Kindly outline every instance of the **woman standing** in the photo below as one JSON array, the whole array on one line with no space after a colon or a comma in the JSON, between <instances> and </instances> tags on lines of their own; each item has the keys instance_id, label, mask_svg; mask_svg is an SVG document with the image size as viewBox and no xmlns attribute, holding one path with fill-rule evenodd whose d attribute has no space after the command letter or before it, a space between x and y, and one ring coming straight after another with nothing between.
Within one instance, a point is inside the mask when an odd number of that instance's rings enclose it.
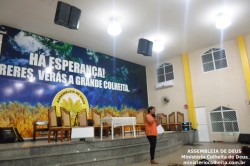
<instances>
[{"instance_id":1,"label":"woman standing","mask_svg":"<svg viewBox=\"0 0 250 166\"><path fill-rule=\"evenodd\" d=\"M157 134L158 136L157 129L157 125L158 123L155 118L155 111L156 113L155 107L151 106L148 109L148 113L145 117L144 124L145 122L145 132L150 144L150 150L151 164L158 164L154 159L155 154L155 150L157 141Z\"/></svg>"}]
</instances>

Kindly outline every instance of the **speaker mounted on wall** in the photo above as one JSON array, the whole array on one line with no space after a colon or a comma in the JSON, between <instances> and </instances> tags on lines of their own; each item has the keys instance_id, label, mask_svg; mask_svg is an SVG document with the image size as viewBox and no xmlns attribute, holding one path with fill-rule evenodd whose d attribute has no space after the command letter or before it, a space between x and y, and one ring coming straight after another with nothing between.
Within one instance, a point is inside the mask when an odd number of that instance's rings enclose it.
<instances>
[{"instance_id":1,"label":"speaker mounted on wall","mask_svg":"<svg viewBox=\"0 0 250 166\"><path fill-rule=\"evenodd\" d=\"M59 1L58 0L57 6L55 18L54 20L55 24L56 24L64 26L68 26L68 22L70 14L71 6L69 4Z\"/></svg>"},{"instance_id":2,"label":"speaker mounted on wall","mask_svg":"<svg viewBox=\"0 0 250 166\"><path fill-rule=\"evenodd\" d=\"M139 38L137 53L139 54L143 54L145 56L152 56L152 52L153 42L146 39L141 38L140 40Z\"/></svg>"},{"instance_id":3,"label":"speaker mounted on wall","mask_svg":"<svg viewBox=\"0 0 250 166\"><path fill-rule=\"evenodd\" d=\"M54 22L56 24L61 25L68 28L73 29L79 29L79 22L81 14L81 10L75 7L63 2L59 1L58 0L57 7Z\"/></svg>"},{"instance_id":4,"label":"speaker mounted on wall","mask_svg":"<svg viewBox=\"0 0 250 166\"><path fill-rule=\"evenodd\" d=\"M71 6L71 9L69 18L68 25L67 27L71 29L79 29L79 22L81 14L81 10L73 6Z\"/></svg>"}]
</instances>

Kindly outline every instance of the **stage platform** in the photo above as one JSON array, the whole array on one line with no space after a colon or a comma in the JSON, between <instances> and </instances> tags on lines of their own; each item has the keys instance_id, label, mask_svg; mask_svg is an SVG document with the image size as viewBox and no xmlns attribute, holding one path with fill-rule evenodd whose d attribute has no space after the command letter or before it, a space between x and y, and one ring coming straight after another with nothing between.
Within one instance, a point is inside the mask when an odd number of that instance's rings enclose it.
<instances>
[{"instance_id":1,"label":"stage platform","mask_svg":"<svg viewBox=\"0 0 250 166\"><path fill-rule=\"evenodd\" d=\"M20 142L4 144L0 144L0 166L64 166L73 165L78 166L82 165L93 166L114 166L118 165L120 166L145 160L149 160L149 144L145 134L140 134L135 138L128 132L123 140L121 136L116 135L112 141L110 137L103 137L102 142L99 137L91 138L86 138L85 140L73 139L70 141L59 142L61 141L47 143L47 139L38 140L34 142L27 140ZM184 132L164 132L163 134L159 135L157 140L156 157L159 157L175 151L184 146L188 134Z\"/></svg>"}]
</instances>

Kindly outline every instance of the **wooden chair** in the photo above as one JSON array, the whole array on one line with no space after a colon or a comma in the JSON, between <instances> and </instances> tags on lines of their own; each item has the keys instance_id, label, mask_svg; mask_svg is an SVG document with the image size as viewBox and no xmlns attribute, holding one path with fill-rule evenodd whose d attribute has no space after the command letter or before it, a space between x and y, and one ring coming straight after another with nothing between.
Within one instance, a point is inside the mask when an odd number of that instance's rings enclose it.
<instances>
[{"instance_id":1,"label":"wooden chair","mask_svg":"<svg viewBox=\"0 0 250 166\"><path fill-rule=\"evenodd\" d=\"M130 117L129 111L127 110L120 112L120 117ZM131 132L131 130L132 126L124 126L124 136L126 132L127 131Z\"/></svg>"},{"instance_id":2,"label":"wooden chair","mask_svg":"<svg viewBox=\"0 0 250 166\"><path fill-rule=\"evenodd\" d=\"M70 140L71 138L71 130L72 132L71 119L70 112L65 109L66 108L60 107L61 116L62 120L62 127L64 128L65 132L65 136L67 136L67 139Z\"/></svg>"},{"instance_id":3,"label":"wooden chair","mask_svg":"<svg viewBox=\"0 0 250 166\"><path fill-rule=\"evenodd\" d=\"M136 130L136 132L138 135L140 131L145 131L145 125L144 120L146 113L147 112L143 109L138 111L137 110L136 119L136 128L135 126Z\"/></svg>"},{"instance_id":4,"label":"wooden chair","mask_svg":"<svg viewBox=\"0 0 250 166\"><path fill-rule=\"evenodd\" d=\"M76 116L77 118L77 122L79 127L84 127L88 126L87 116L87 112L86 109L81 110L79 113L78 111Z\"/></svg>"},{"instance_id":5,"label":"wooden chair","mask_svg":"<svg viewBox=\"0 0 250 166\"><path fill-rule=\"evenodd\" d=\"M104 116L107 117L114 117L113 111L109 110L105 110L104 112ZM120 126L117 127L115 127L114 130L114 135L117 134L119 134L120 137L122 131L122 127ZM112 125L111 122L106 122L106 125L111 126Z\"/></svg>"},{"instance_id":6,"label":"wooden chair","mask_svg":"<svg viewBox=\"0 0 250 166\"><path fill-rule=\"evenodd\" d=\"M56 107L54 106L49 109L48 110L48 143L50 143L51 139L51 134L53 134L55 138L55 141L57 141L57 138L59 131L61 135L61 142L63 142L65 129L66 128L58 126L57 121L56 111Z\"/></svg>"},{"instance_id":7,"label":"wooden chair","mask_svg":"<svg viewBox=\"0 0 250 166\"><path fill-rule=\"evenodd\" d=\"M177 113L177 121L178 125L177 126L177 130L180 131L182 130L181 125L184 121L184 113L178 112Z\"/></svg>"},{"instance_id":8,"label":"wooden chair","mask_svg":"<svg viewBox=\"0 0 250 166\"><path fill-rule=\"evenodd\" d=\"M129 112L130 111L125 110L127 111L124 111L120 112L120 117L130 117Z\"/></svg>"},{"instance_id":9,"label":"wooden chair","mask_svg":"<svg viewBox=\"0 0 250 166\"><path fill-rule=\"evenodd\" d=\"M91 110L93 121L93 126L95 131L98 131L95 129L99 129L99 134L100 136L100 132L101 124L100 126L101 113L94 109ZM103 129L105 130L107 138L109 135L109 131L110 125L103 125Z\"/></svg>"},{"instance_id":10,"label":"wooden chair","mask_svg":"<svg viewBox=\"0 0 250 166\"><path fill-rule=\"evenodd\" d=\"M167 115L166 115L162 113L160 114L161 120L161 124L165 131L169 130L168 127L167 119Z\"/></svg>"},{"instance_id":11,"label":"wooden chair","mask_svg":"<svg viewBox=\"0 0 250 166\"><path fill-rule=\"evenodd\" d=\"M113 112L110 110L105 110L104 112L104 116L107 117L113 117ZM109 122L106 123L109 125L111 125L111 123Z\"/></svg>"},{"instance_id":12,"label":"wooden chair","mask_svg":"<svg viewBox=\"0 0 250 166\"><path fill-rule=\"evenodd\" d=\"M184 121L184 113L178 112L177 113L177 123L183 123Z\"/></svg>"},{"instance_id":13,"label":"wooden chair","mask_svg":"<svg viewBox=\"0 0 250 166\"><path fill-rule=\"evenodd\" d=\"M169 130L172 131L176 131L175 120L175 112L173 112L169 114Z\"/></svg>"}]
</instances>

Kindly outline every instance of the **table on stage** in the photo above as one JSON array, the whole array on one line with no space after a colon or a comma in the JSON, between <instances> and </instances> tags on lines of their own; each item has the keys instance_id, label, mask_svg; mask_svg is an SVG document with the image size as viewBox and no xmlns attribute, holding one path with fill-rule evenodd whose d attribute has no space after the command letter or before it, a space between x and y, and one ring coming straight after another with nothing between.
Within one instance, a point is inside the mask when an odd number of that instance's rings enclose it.
<instances>
[{"instance_id":1,"label":"table on stage","mask_svg":"<svg viewBox=\"0 0 250 166\"><path fill-rule=\"evenodd\" d=\"M133 130L134 138L136 137L135 127L136 123L136 117L106 117L101 119L100 120L101 126L100 137L102 141L103 127L103 123L106 122L110 122L111 124L111 131L112 141L114 138L114 128L120 126L122 126L122 134L124 139L124 126L132 125L133 126Z\"/></svg>"}]
</instances>

